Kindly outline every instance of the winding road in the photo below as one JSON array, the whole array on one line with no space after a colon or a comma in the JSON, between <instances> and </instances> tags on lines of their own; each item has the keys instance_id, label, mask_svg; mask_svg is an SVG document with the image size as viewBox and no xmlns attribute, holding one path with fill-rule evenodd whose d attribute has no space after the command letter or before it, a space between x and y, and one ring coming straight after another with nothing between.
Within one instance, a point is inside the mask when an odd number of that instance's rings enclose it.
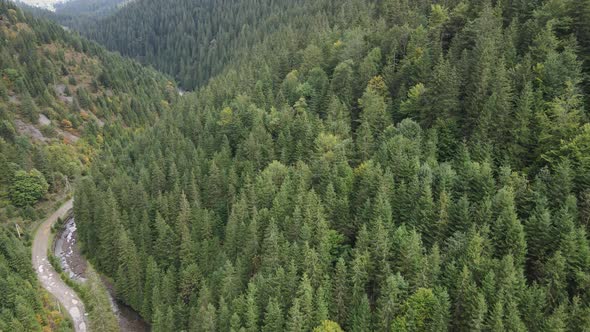
<instances>
[{"instance_id":1,"label":"winding road","mask_svg":"<svg viewBox=\"0 0 590 332\"><path fill-rule=\"evenodd\" d=\"M62 307L67 311L73 322L75 331L78 332L87 332L87 325L86 312L82 301L74 291L62 281L59 275L50 264L47 255L48 248L50 241L52 225L56 222L59 217L63 217L73 206L73 199L70 199L40 225L35 235L32 250L32 260L33 266L43 287L54 296L58 299Z\"/></svg>"}]
</instances>

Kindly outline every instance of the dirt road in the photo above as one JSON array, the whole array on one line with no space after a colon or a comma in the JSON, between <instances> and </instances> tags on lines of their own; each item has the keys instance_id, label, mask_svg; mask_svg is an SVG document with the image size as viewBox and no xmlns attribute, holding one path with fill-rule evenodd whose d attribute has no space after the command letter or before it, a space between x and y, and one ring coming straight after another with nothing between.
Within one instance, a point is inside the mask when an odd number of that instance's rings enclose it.
<instances>
[{"instance_id":1,"label":"dirt road","mask_svg":"<svg viewBox=\"0 0 590 332\"><path fill-rule=\"evenodd\" d=\"M74 324L75 332L87 332L87 320L83 303L75 292L63 282L51 265L48 259L47 254L51 232L51 227L56 221L58 217L62 217L73 207L73 200L70 199L42 223L35 234L32 252L32 258L33 266L43 287L57 298L61 304L62 308L68 312Z\"/></svg>"}]
</instances>

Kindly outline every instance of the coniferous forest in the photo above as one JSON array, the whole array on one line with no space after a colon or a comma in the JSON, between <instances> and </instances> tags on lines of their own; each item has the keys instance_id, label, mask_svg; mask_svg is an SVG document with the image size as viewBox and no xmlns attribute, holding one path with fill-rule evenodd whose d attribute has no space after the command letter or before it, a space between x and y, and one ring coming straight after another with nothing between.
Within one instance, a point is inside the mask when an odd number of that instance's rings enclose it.
<instances>
[{"instance_id":1,"label":"coniferous forest","mask_svg":"<svg viewBox=\"0 0 590 332\"><path fill-rule=\"evenodd\" d=\"M105 140L126 135L156 120L160 112L165 112L176 97L175 86L165 76L142 67L137 63L107 52L97 44L65 32L61 27L47 21L36 19L6 1L0 0L0 331L71 331L67 318L49 295L43 291L31 266L31 249L33 221L43 217L45 212L38 206L50 203L63 195L67 188L88 171L89 166L97 156Z\"/></svg>"},{"instance_id":2,"label":"coniferous forest","mask_svg":"<svg viewBox=\"0 0 590 332\"><path fill-rule=\"evenodd\" d=\"M167 77L153 70L146 69L135 62L107 52L95 43L66 32L56 24L34 18L5 1L0 2L0 198L8 198L10 205L0 204L0 218L10 219L19 214L25 219L35 219L35 210L30 208L47 192L53 194L61 192L68 184L86 173L89 166L97 155L106 137L121 137L135 129L143 128L156 120L161 112L165 112L176 97L175 86ZM29 191L28 185L40 187L41 192Z\"/></svg>"},{"instance_id":3,"label":"coniferous forest","mask_svg":"<svg viewBox=\"0 0 590 332\"><path fill-rule=\"evenodd\" d=\"M99 92L88 97L111 122L92 133L101 133L95 154L75 176L74 210L81 249L99 271L113 280L117 295L151 324L152 331L533 331L590 331L590 49L590 0L443 0L188 1L136 0L92 25L80 28L81 34L171 75L182 86L196 91L173 97L174 86L164 76L117 56L74 34L61 32L111 60L103 63L97 92L114 84L128 100L115 113ZM109 70L110 66L135 69L150 80Z\"/></svg>"},{"instance_id":4,"label":"coniferous forest","mask_svg":"<svg viewBox=\"0 0 590 332\"><path fill-rule=\"evenodd\" d=\"M90 176L81 180L76 193L76 210L83 246L102 271L114 277L122 298L153 324L153 331L310 331L326 319L336 322L346 331L583 331L590 328L590 248L587 234L590 217L590 127L587 123L587 88L590 5L588 1L393 1L347 1L306 2L297 8L306 15L288 15L243 55L228 62L221 73L193 93L182 98L155 126L131 138L109 142L100 161L92 164ZM153 41L168 52L176 51L170 42ZM137 2L136 7L153 10L147 3ZM117 27L136 32L131 25Z\"/></svg>"},{"instance_id":5,"label":"coniferous forest","mask_svg":"<svg viewBox=\"0 0 590 332\"><path fill-rule=\"evenodd\" d=\"M276 30L292 25L309 24L308 16L317 11L327 9L313 0L240 0L221 1L213 0L176 0L173 4L160 0L142 0L128 3L123 9L112 15L93 24L78 24L80 32L107 47L151 65L174 77L184 89L191 90L203 84L211 77L219 74L230 61L246 55L261 41Z\"/></svg>"},{"instance_id":6,"label":"coniferous forest","mask_svg":"<svg viewBox=\"0 0 590 332\"><path fill-rule=\"evenodd\" d=\"M80 31L96 24L102 20L117 12L118 10L134 0L64 0L61 2L56 2L53 6L55 10L51 11L46 9L32 6L25 3L28 0L14 0L20 7L37 17L51 20L68 29L76 31Z\"/></svg>"}]
</instances>

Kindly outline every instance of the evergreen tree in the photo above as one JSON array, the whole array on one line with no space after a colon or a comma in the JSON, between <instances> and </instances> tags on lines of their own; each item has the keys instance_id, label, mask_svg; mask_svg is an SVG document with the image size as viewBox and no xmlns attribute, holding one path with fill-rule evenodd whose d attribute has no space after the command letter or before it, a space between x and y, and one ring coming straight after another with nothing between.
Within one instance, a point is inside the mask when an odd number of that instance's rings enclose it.
<instances>
[{"instance_id":1,"label":"evergreen tree","mask_svg":"<svg viewBox=\"0 0 590 332\"><path fill-rule=\"evenodd\" d=\"M52 193L82 174L89 176L76 185L75 210L82 248L101 271L112 279L122 300L140 312L158 330L308 331L344 328L353 331L583 330L588 304L589 245L588 238L589 129L586 115L584 5L577 2L451 2L287 0L226 2L181 0L163 5L162 0L150 0L141 4L128 4L83 33L171 74L183 87L199 88L178 98L174 87L154 72L107 53L98 46L44 23L28 22L30 29L6 29L7 33L29 31L3 41L1 66L8 99L0 97L0 182L12 188L15 173L37 168L50 183ZM21 123L25 91L50 120L71 134L83 134L78 142L37 141L24 137ZM0 291L8 294L0 323L0 330L26 329L35 325L10 284L0 284ZM11 25L26 17L3 8L0 14ZM0 216L25 213L7 205ZM22 321L4 312L14 312L18 301ZM84 117L101 119L105 126L93 125ZM56 91L57 98L47 97L45 91ZM28 264L16 261L17 271ZM70 151L84 151L84 158Z\"/></svg>"},{"instance_id":2,"label":"evergreen tree","mask_svg":"<svg viewBox=\"0 0 590 332\"><path fill-rule=\"evenodd\" d=\"M264 317L263 332L279 331L284 329L283 315L281 309L275 299L270 299Z\"/></svg>"},{"instance_id":3,"label":"evergreen tree","mask_svg":"<svg viewBox=\"0 0 590 332\"><path fill-rule=\"evenodd\" d=\"M523 226L518 219L514 206L514 199L512 189L508 188L502 188L495 197L495 209L497 213L496 219L492 226L493 233L495 238L496 254L500 257L510 253L515 259L516 264L522 264L524 261L524 257L526 250L526 244L524 236Z\"/></svg>"}]
</instances>

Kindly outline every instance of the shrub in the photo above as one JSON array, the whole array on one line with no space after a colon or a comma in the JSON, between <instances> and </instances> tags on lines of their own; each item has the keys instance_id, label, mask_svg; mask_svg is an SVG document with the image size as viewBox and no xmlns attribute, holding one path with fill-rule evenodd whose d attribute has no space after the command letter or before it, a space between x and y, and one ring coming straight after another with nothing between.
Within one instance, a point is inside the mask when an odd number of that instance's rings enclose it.
<instances>
[{"instance_id":1,"label":"shrub","mask_svg":"<svg viewBox=\"0 0 590 332\"><path fill-rule=\"evenodd\" d=\"M34 169L29 172L22 170L17 171L14 177L14 181L10 189L10 199L13 205L20 207L30 206L34 204L42 198L48 190L49 186L42 173L35 169Z\"/></svg>"}]
</instances>

